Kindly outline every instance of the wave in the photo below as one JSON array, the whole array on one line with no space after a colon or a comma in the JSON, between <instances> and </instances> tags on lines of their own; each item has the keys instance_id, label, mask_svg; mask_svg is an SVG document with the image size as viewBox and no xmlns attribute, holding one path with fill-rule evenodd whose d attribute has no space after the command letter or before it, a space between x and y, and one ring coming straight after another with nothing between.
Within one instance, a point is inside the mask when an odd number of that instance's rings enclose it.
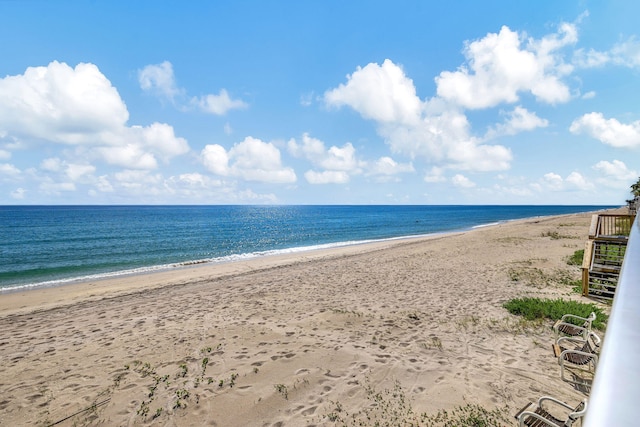
<instances>
[{"instance_id":1,"label":"wave","mask_svg":"<svg viewBox=\"0 0 640 427\"><path fill-rule=\"evenodd\" d=\"M472 226L471 229L477 229L482 228L499 225L505 222L503 221L499 221L501 222L494 222L483 224Z\"/></svg>"}]
</instances>

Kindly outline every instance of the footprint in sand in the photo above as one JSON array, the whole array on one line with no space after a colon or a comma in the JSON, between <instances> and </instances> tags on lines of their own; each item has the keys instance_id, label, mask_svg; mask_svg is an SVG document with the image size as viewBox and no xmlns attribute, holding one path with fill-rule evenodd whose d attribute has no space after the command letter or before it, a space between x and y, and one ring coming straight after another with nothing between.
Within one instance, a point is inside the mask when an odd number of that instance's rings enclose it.
<instances>
[{"instance_id":1,"label":"footprint in sand","mask_svg":"<svg viewBox=\"0 0 640 427\"><path fill-rule=\"evenodd\" d=\"M376 354L376 359L374 359L376 362L385 364L388 363L388 362L391 357L391 355L387 354L378 354L377 356Z\"/></svg>"},{"instance_id":2,"label":"footprint in sand","mask_svg":"<svg viewBox=\"0 0 640 427\"><path fill-rule=\"evenodd\" d=\"M305 416L309 416L314 414L317 408L317 406L313 406L311 407L310 407L301 412L301 414Z\"/></svg>"},{"instance_id":3,"label":"footprint in sand","mask_svg":"<svg viewBox=\"0 0 640 427\"><path fill-rule=\"evenodd\" d=\"M335 375L333 374L329 371L327 371L324 375L330 378L339 378L342 376L340 375Z\"/></svg>"}]
</instances>

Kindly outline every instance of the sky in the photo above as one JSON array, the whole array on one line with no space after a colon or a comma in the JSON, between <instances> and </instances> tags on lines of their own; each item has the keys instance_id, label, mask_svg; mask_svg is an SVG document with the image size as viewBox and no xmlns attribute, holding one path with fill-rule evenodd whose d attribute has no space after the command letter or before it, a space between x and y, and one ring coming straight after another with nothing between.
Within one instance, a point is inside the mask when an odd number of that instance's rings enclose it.
<instances>
[{"instance_id":1,"label":"sky","mask_svg":"<svg viewBox=\"0 0 640 427\"><path fill-rule=\"evenodd\" d=\"M441 1L406 0L232 1L0 0L0 205L125 204L375 204L623 205L640 174L640 3L635 0Z\"/></svg>"}]
</instances>

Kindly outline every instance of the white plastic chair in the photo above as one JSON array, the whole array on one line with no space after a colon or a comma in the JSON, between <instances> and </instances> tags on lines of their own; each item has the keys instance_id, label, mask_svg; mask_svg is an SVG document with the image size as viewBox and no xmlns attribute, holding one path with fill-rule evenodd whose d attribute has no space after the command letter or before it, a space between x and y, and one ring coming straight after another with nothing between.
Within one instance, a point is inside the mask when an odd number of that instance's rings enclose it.
<instances>
[{"instance_id":1,"label":"white plastic chair","mask_svg":"<svg viewBox=\"0 0 640 427\"><path fill-rule=\"evenodd\" d=\"M517 413L515 417L518 421L520 427L571 427L573 423L580 419L585 415L587 408L587 399L584 399L576 408L572 407L561 401L549 396L544 396L539 398L537 404L530 403Z\"/></svg>"},{"instance_id":2,"label":"white plastic chair","mask_svg":"<svg viewBox=\"0 0 640 427\"><path fill-rule=\"evenodd\" d=\"M575 337L562 337L558 339L557 344L553 349L558 353L558 362L561 368L561 378L565 381L580 385L590 386L593 379L598 361L598 354L601 341L599 337L591 330L586 339ZM569 369L573 374L573 378L568 378L566 374Z\"/></svg>"},{"instance_id":3,"label":"white plastic chair","mask_svg":"<svg viewBox=\"0 0 640 427\"><path fill-rule=\"evenodd\" d=\"M591 312L591 314L586 318L571 314L566 314L554 324L553 328L556 334L556 337L565 336L581 336L586 339L589 332L591 331L592 323L596 318L595 312ZM582 322L582 325L576 325L575 323L568 321L572 319Z\"/></svg>"}]
</instances>

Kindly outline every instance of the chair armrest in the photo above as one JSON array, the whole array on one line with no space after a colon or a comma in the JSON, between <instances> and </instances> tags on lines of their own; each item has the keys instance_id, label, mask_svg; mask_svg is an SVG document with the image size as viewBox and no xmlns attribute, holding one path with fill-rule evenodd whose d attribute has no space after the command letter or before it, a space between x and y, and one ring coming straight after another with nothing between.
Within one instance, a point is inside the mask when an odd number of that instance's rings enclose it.
<instances>
[{"instance_id":1,"label":"chair armrest","mask_svg":"<svg viewBox=\"0 0 640 427\"><path fill-rule=\"evenodd\" d=\"M562 316L561 321L563 321L563 322L570 318L571 318L583 321L583 322L590 321L592 320L590 318L586 318L575 315L570 314L566 314Z\"/></svg>"},{"instance_id":2,"label":"chair armrest","mask_svg":"<svg viewBox=\"0 0 640 427\"><path fill-rule=\"evenodd\" d=\"M554 423L537 414L533 412L527 411L523 411L518 418L519 422L519 427L526 427L525 420L528 417L532 417L542 423L546 426L555 427L559 427Z\"/></svg>"},{"instance_id":3,"label":"chair armrest","mask_svg":"<svg viewBox=\"0 0 640 427\"><path fill-rule=\"evenodd\" d=\"M543 396L538 399L538 406L541 406L543 402L551 402L559 405L569 410L573 411L574 407L570 406L563 402L557 399L550 396Z\"/></svg>"}]
</instances>

